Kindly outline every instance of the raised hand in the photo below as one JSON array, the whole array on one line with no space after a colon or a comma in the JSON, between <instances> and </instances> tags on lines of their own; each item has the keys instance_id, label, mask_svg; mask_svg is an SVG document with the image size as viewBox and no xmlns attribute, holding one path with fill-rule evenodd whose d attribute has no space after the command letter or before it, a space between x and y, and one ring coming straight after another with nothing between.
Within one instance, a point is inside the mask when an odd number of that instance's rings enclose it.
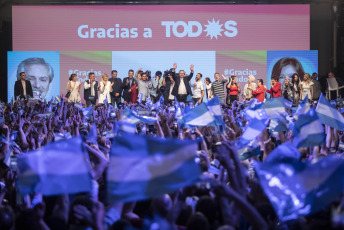
<instances>
[{"instance_id":1,"label":"raised hand","mask_svg":"<svg viewBox=\"0 0 344 230\"><path fill-rule=\"evenodd\" d=\"M177 68L177 64L175 62L173 65L173 69L176 69Z\"/></svg>"},{"instance_id":2,"label":"raised hand","mask_svg":"<svg viewBox=\"0 0 344 230\"><path fill-rule=\"evenodd\" d=\"M194 66L193 63L190 67L190 70L193 71L194 70Z\"/></svg>"}]
</instances>

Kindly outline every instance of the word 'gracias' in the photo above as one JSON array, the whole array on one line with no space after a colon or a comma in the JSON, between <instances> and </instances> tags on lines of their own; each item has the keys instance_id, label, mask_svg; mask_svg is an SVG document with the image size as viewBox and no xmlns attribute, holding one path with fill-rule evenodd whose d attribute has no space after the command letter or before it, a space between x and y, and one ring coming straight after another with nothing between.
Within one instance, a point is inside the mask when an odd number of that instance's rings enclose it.
<instances>
[{"instance_id":1,"label":"word 'gracias'","mask_svg":"<svg viewBox=\"0 0 344 230\"><path fill-rule=\"evenodd\" d=\"M210 36L211 39L215 38L216 39L223 34L227 37L234 37L238 35L237 22L235 21L227 21L223 24L220 24L220 20L215 21L214 17L212 20L207 22L209 23L203 26L200 22L196 21L186 21L188 22L180 21L161 21L161 26L165 27L165 37L168 38L172 37L172 36L180 38L185 37L199 37L204 32L206 32L206 36ZM109 28L91 28L87 25L82 25L78 27L78 36L81 38L135 38L139 37L139 28L125 28L120 26L119 24L115 24L115 27ZM147 38L152 38L152 28L144 28L143 31L142 37Z\"/></svg>"}]
</instances>

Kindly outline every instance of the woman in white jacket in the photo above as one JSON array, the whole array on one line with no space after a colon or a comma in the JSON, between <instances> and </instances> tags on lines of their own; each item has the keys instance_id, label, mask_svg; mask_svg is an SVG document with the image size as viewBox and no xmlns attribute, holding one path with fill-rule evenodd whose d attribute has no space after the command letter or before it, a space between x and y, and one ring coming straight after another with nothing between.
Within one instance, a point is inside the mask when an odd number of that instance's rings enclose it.
<instances>
[{"instance_id":1,"label":"woman in white jacket","mask_svg":"<svg viewBox=\"0 0 344 230\"><path fill-rule=\"evenodd\" d=\"M114 83L115 82L110 83L112 82L108 81L108 75L104 73L103 75L102 73L102 80L98 86L100 91L99 97L99 101L97 101L101 104L104 104L105 99L107 98L107 103L111 103L111 99L110 92L112 92L112 87Z\"/></svg>"}]
</instances>

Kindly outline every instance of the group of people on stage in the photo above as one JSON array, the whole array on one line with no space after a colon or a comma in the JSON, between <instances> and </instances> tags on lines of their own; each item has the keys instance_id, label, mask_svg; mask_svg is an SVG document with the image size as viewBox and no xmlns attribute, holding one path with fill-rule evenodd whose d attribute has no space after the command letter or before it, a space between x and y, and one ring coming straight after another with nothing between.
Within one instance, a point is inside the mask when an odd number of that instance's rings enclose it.
<instances>
[{"instance_id":1,"label":"group of people on stage","mask_svg":"<svg viewBox=\"0 0 344 230\"><path fill-rule=\"evenodd\" d=\"M123 80L117 77L117 70L112 70L110 79L106 73L102 74L100 83L96 81L94 72L90 72L87 80L83 83L84 93L84 97L87 107L98 103L103 105L105 101L115 106L120 104L123 97L123 103L128 104L132 104L136 103L140 94L142 94L140 102L145 103L148 97L155 104L162 95L166 104L174 100L175 96L178 101L186 103L187 101L200 104L206 96L208 100L218 95L222 103L229 105L241 96L245 100L250 100L255 98L262 102L270 95L270 97L278 97L282 96L286 99L292 101L295 106L308 95L308 100L317 100L320 96L321 90L321 86L317 78L317 73L310 74L306 73L300 77L296 72L289 77L271 76L270 89L265 85L263 79L257 79L252 75L248 77L248 80L244 87L243 93L241 93L240 85L237 81L236 76L230 76L228 80L224 75L217 73L214 74L215 81L212 82L209 77L205 77L203 85L201 73L197 73L194 82L191 81L194 74L194 65L190 66L190 74L187 76L184 70L180 70L176 74L177 64L174 64L172 69L164 72L157 71L152 78L150 71L143 72L141 68L134 73L134 70L129 70L127 76ZM68 102L81 102L80 92L82 83L78 81L76 74L71 74L67 86L67 94ZM25 72L21 72L19 80L15 83L15 97L32 97L32 89L30 81L25 80ZM282 78L284 82L278 82Z\"/></svg>"}]
</instances>

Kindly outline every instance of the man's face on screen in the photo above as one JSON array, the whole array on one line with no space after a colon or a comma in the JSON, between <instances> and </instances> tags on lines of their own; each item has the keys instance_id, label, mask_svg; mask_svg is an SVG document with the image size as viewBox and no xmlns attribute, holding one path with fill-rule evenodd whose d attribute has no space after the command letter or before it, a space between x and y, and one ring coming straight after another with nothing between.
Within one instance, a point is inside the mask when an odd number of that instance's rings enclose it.
<instances>
[{"instance_id":1,"label":"man's face on screen","mask_svg":"<svg viewBox=\"0 0 344 230\"><path fill-rule=\"evenodd\" d=\"M48 68L44 65L38 64L34 64L26 66L25 71L27 78L31 83L33 91L34 97L34 98L39 99L39 94L43 100L47 94L49 90L50 81L49 78L49 72Z\"/></svg>"}]
</instances>

